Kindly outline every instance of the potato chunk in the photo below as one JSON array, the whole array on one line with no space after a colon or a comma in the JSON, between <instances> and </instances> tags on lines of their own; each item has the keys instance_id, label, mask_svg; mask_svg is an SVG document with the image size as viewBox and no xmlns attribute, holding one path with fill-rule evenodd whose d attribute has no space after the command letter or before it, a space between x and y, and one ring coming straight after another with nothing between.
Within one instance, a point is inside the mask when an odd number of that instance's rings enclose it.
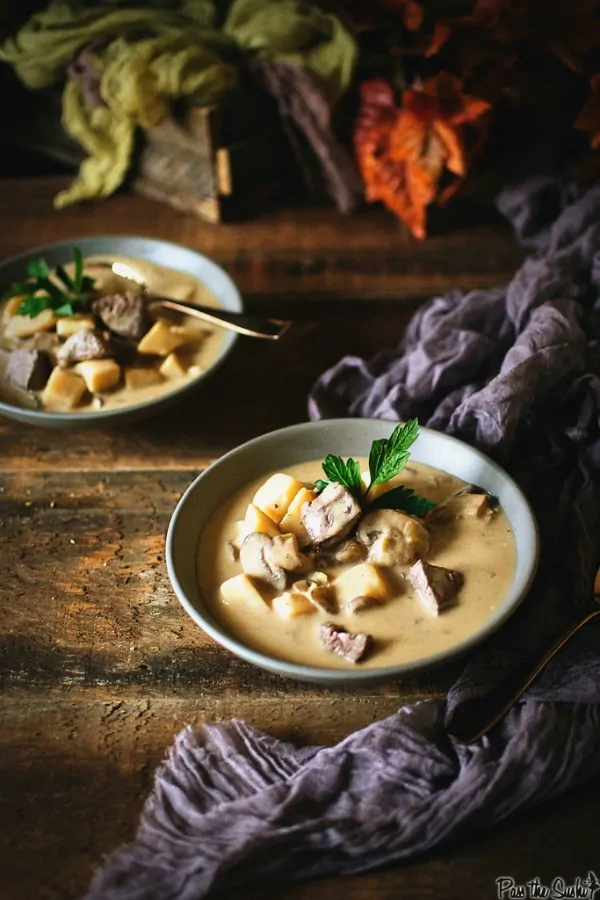
<instances>
[{"instance_id":1,"label":"potato chunk","mask_svg":"<svg viewBox=\"0 0 600 900\"><path fill-rule=\"evenodd\" d=\"M220 589L221 597L226 603L245 604L255 609L265 610L268 606L261 593L251 578L245 574L240 574L229 579L222 583Z\"/></svg>"},{"instance_id":2,"label":"potato chunk","mask_svg":"<svg viewBox=\"0 0 600 900\"><path fill-rule=\"evenodd\" d=\"M281 530L285 533L291 533L295 535L301 547L311 542L309 536L301 520L301 510L304 503L313 501L317 496L315 491L302 487L295 496L291 502L285 515L281 521Z\"/></svg>"},{"instance_id":3,"label":"potato chunk","mask_svg":"<svg viewBox=\"0 0 600 900\"><path fill-rule=\"evenodd\" d=\"M65 316L57 318L56 327L56 333L62 337L68 337L80 331L84 331L94 330L95 326L94 319L90 316Z\"/></svg>"},{"instance_id":4,"label":"potato chunk","mask_svg":"<svg viewBox=\"0 0 600 900\"><path fill-rule=\"evenodd\" d=\"M368 563L362 563L348 569L334 580L334 589L340 605L344 605L359 597L369 597L379 600L386 600L389 594L389 589L379 570L375 565Z\"/></svg>"},{"instance_id":5,"label":"potato chunk","mask_svg":"<svg viewBox=\"0 0 600 900\"><path fill-rule=\"evenodd\" d=\"M180 378L186 376L187 370L180 359L175 352L171 352L165 359L159 368L160 373L166 378Z\"/></svg>"},{"instance_id":6,"label":"potato chunk","mask_svg":"<svg viewBox=\"0 0 600 900\"><path fill-rule=\"evenodd\" d=\"M74 370L83 378L88 390L92 393L99 393L111 390L116 387L119 382L121 374L120 366L112 359L102 359L90 360L79 363Z\"/></svg>"},{"instance_id":7,"label":"potato chunk","mask_svg":"<svg viewBox=\"0 0 600 900\"><path fill-rule=\"evenodd\" d=\"M137 348L139 353L145 355L156 355L166 357L174 350L193 339L190 332L182 328L176 326L172 326L164 320L159 319L142 338L138 344Z\"/></svg>"},{"instance_id":8,"label":"potato chunk","mask_svg":"<svg viewBox=\"0 0 600 900\"><path fill-rule=\"evenodd\" d=\"M41 395L42 404L47 410L58 412L67 412L79 404L86 390L86 385L82 378L71 372L55 366Z\"/></svg>"},{"instance_id":9,"label":"potato chunk","mask_svg":"<svg viewBox=\"0 0 600 900\"><path fill-rule=\"evenodd\" d=\"M36 316L32 317L19 315L14 315L7 323L4 330L5 337L10 338L22 338L31 336L39 332L47 331L54 327L56 322L56 318L52 309L45 309Z\"/></svg>"},{"instance_id":10,"label":"potato chunk","mask_svg":"<svg viewBox=\"0 0 600 900\"><path fill-rule=\"evenodd\" d=\"M265 533L273 537L280 534L280 530L275 522L254 504L249 504L244 521L244 526L246 530L246 534L257 532Z\"/></svg>"},{"instance_id":11,"label":"potato chunk","mask_svg":"<svg viewBox=\"0 0 600 900\"><path fill-rule=\"evenodd\" d=\"M125 368L124 375L126 387L131 390L136 390L156 385L162 382L162 377L159 371L153 368L145 367L132 367Z\"/></svg>"},{"instance_id":12,"label":"potato chunk","mask_svg":"<svg viewBox=\"0 0 600 900\"><path fill-rule=\"evenodd\" d=\"M253 499L253 504L263 511L272 520L277 523L281 522L296 494L303 488L303 484L291 476L282 473L278 473L270 477L257 491Z\"/></svg>"},{"instance_id":13,"label":"potato chunk","mask_svg":"<svg viewBox=\"0 0 600 900\"><path fill-rule=\"evenodd\" d=\"M317 608L306 595L292 591L286 591L286 592L274 598L272 602L272 610L281 618L285 620L291 620L300 616L309 614L315 612Z\"/></svg>"}]
</instances>

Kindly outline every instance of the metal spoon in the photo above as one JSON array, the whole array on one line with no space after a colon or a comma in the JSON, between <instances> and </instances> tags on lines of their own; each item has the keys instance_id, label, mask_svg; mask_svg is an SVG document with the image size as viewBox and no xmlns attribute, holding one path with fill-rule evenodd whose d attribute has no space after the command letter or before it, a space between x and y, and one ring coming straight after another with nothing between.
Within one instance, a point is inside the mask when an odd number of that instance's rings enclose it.
<instances>
[{"instance_id":1,"label":"metal spoon","mask_svg":"<svg viewBox=\"0 0 600 900\"><path fill-rule=\"evenodd\" d=\"M277 340L288 330L292 323L287 320L272 319L259 316L230 312L218 308L208 307L164 297L156 297L149 295L149 305L156 305L191 316L198 319L216 324L244 335L269 340ZM144 280L136 271L124 262L93 262L94 266L108 268L120 277L130 280L145 288Z\"/></svg>"},{"instance_id":2,"label":"metal spoon","mask_svg":"<svg viewBox=\"0 0 600 900\"><path fill-rule=\"evenodd\" d=\"M513 681L509 684L502 684L489 696L482 698L481 703L484 709L475 723L471 715L466 725L457 727L451 726L449 730L451 734L467 744L473 743L486 734L497 724L537 678L547 665L580 629L595 618L600 617L600 608L587 614L568 628L524 677L519 672L516 688ZM594 587L594 602L600 606L600 568L596 575ZM464 714L466 719L469 710Z\"/></svg>"}]
</instances>

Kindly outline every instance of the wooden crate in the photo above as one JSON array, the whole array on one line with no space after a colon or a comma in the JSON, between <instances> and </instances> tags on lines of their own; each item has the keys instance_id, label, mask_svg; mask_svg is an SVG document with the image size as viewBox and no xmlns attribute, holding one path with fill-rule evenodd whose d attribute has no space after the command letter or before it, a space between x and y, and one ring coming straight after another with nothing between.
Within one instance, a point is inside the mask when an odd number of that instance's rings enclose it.
<instances>
[{"instance_id":1,"label":"wooden crate","mask_svg":"<svg viewBox=\"0 0 600 900\"><path fill-rule=\"evenodd\" d=\"M171 117L156 127L141 132L127 183L134 192L158 200L212 222L232 221L250 217L281 198L295 178L293 161L271 99L256 90L239 91L219 106L178 105ZM56 89L30 93L19 87L14 106L20 113L10 129L10 138L20 146L54 159L70 167L76 168L84 157L83 150L66 135L61 125L61 94Z\"/></svg>"}]
</instances>

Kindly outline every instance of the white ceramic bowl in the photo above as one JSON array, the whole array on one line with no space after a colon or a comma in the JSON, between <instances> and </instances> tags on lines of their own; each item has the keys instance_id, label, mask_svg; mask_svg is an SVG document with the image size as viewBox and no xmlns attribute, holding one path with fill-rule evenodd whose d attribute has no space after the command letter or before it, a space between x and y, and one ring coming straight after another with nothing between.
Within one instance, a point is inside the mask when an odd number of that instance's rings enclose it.
<instances>
[{"instance_id":1,"label":"white ceramic bowl","mask_svg":"<svg viewBox=\"0 0 600 900\"><path fill-rule=\"evenodd\" d=\"M224 647L249 662L283 676L327 684L355 684L397 679L407 674L446 662L484 640L511 616L526 595L536 570L538 559L538 533L534 517L527 501L515 482L496 464L483 454L455 438L423 427L411 451L411 459L433 466L470 483L474 483L497 496L514 532L517 551L516 568L511 586L493 614L479 630L447 650L408 663L382 668L331 669L300 665L280 660L250 647L229 635L212 614L199 589L196 576L196 552L200 534L215 510L240 487L263 474L304 461L323 457L330 452L346 457L367 456L373 439L388 438L395 424L388 421L364 419L339 419L299 424L266 434L248 442L228 453L202 473L185 492L174 511L167 534L167 566L172 585L183 607L202 629Z\"/></svg>"},{"instance_id":2,"label":"white ceramic bowl","mask_svg":"<svg viewBox=\"0 0 600 900\"><path fill-rule=\"evenodd\" d=\"M0 263L0 297L12 283L26 279L26 266L31 260L43 257L51 267L72 261L74 247L78 247L85 258L102 255L124 256L148 261L186 273L204 283L217 299L220 308L234 312L243 312L241 297L235 285L226 272L210 259L195 251L167 241L127 235L106 235L108 236L76 238L36 247ZM144 402L128 404L120 407L82 412L60 413L21 407L0 400L0 414L29 424L53 428L76 430L132 421L151 416L198 388L201 382L214 372L233 348L237 336L228 330L217 356L205 370L174 389Z\"/></svg>"}]
</instances>

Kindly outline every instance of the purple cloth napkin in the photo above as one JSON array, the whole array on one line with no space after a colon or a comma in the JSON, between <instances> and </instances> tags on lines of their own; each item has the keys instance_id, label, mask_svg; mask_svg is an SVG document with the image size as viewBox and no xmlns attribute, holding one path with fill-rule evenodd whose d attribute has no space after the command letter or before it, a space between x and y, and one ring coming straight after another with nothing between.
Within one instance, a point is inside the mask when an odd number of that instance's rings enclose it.
<instances>
[{"instance_id":1,"label":"purple cloth napkin","mask_svg":"<svg viewBox=\"0 0 600 900\"><path fill-rule=\"evenodd\" d=\"M531 654L546 646L567 623L591 607L593 578L600 559L600 185L584 195L547 177L503 193L499 204L523 240L537 248L505 289L452 294L432 301L417 312L400 346L368 361L348 356L319 379L310 398L310 417L369 416L395 420L410 417L471 442L501 462L523 486L537 514L543 544L539 572L529 597L509 623L471 659L445 701L424 701L352 735L334 747L297 750L238 721L180 733L147 803L136 840L109 859L85 900L201 900L214 890L255 880L288 881L333 874L355 873L404 860L448 840L479 832L600 772L600 633L593 623L583 629L490 736L468 746L450 736L447 726L472 702L490 692Z\"/></svg>"}]
</instances>

